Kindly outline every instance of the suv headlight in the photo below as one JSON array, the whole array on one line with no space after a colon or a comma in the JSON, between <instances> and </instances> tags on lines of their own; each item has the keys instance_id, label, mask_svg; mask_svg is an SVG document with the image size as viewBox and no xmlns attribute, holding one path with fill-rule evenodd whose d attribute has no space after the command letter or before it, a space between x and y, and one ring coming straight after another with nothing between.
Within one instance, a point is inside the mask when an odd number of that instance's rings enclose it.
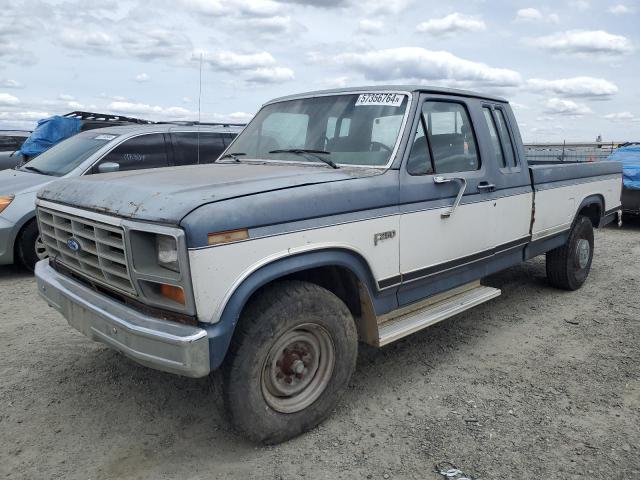
<instances>
[{"instance_id":1,"label":"suv headlight","mask_svg":"<svg viewBox=\"0 0 640 480\"><path fill-rule=\"evenodd\" d=\"M14 199L16 197L13 195L9 195L7 196L0 196L0 213L8 207Z\"/></svg>"},{"instance_id":2,"label":"suv headlight","mask_svg":"<svg viewBox=\"0 0 640 480\"><path fill-rule=\"evenodd\" d=\"M157 234L156 237L156 245L157 261L160 266L176 272L180 271L178 260L178 252L176 239L172 236Z\"/></svg>"}]
</instances>

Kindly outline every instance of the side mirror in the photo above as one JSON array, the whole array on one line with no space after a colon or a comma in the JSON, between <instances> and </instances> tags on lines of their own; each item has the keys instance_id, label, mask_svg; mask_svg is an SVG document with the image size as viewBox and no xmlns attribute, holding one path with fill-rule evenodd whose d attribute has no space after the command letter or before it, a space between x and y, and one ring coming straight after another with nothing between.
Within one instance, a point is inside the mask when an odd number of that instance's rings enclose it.
<instances>
[{"instance_id":1,"label":"side mirror","mask_svg":"<svg viewBox=\"0 0 640 480\"><path fill-rule=\"evenodd\" d=\"M98 173L106 173L115 172L119 171L120 166L119 163L113 162L107 162L100 164L98 167Z\"/></svg>"}]
</instances>

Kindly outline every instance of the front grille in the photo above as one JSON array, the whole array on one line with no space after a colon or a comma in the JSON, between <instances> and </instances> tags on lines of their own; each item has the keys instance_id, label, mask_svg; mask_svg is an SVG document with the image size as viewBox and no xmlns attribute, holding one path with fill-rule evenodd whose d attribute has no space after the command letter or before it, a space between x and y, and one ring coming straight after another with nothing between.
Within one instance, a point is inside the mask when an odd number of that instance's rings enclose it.
<instances>
[{"instance_id":1,"label":"front grille","mask_svg":"<svg viewBox=\"0 0 640 480\"><path fill-rule=\"evenodd\" d=\"M58 262L81 275L105 285L130 294L136 294L128 267L124 237L124 233L122 228L46 208L38 207L38 217L41 236L50 257L54 258ZM69 248L68 241L73 238L81 247L76 251Z\"/></svg>"}]
</instances>

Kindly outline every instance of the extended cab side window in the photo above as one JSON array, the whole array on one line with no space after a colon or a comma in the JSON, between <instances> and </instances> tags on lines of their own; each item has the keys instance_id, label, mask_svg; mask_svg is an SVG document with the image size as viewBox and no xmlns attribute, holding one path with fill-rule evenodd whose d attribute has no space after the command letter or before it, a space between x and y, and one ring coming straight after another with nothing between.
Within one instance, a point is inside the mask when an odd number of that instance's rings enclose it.
<instances>
[{"instance_id":1,"label":"extended cab side window","mask_svg":"<svg viewBox=\"0 0 640 480\"><path fill-rule=\"evenodd\" d=\"M516 158L512 140L510 134L504 114L503 110L498 107L495 111L498 126L500 133L500 135L504 149L505 156L509 167L516 167Z\"/></svg>"},{"instance_id":2,"label":"extended cab side window","mask_svg":"<svg viewBox=\"0 0 640 480\"><path fill-rule=\"evenodd\" d=\"M489 132L492 145L500 167L504 168L507 166L498 134L495 122L490 107L483 107L483 112L484 116Z\"/></svg>"},{"instance_id":3,"label":"extended cab side window","mask_svg":"<svg viewBox=\"0 0 640 480\"><path fill-rule=\"evenodd\" d=\"M471 121L464 105L459 103L435 101L426 101L423 106L422 112L427 124L427 137L433 158L433 162L435 173L449 173L469 171L474 171L481 168Z\"/></svg>"},{"instance_id":4,"label":"extended cab side window","mask_svg":"<svg viewBox=\"0 0 640 480\"><path fill-rule=\"evenodd\" d=\"M163 134L149 134L147 135L141 135L127 140L112 150L92 169L92 173L98 173L98 165L105 163L117 163L119 166L118 170L123 171L164 167L168 166L168 158Z\"/></svg>"},{"instance_id":5,"label":"extended cab side window","mask_svg":"<svg viewBox=\"0 0 640 480\"><path fill-rule=\"evenodd\" d=\"M204 164L213 163L220 155L224 149L225 145L222 134L210 132L173 132L171 136L174 146L174 161L175 165L183 165Z\"/></svg>"}]
</instances>

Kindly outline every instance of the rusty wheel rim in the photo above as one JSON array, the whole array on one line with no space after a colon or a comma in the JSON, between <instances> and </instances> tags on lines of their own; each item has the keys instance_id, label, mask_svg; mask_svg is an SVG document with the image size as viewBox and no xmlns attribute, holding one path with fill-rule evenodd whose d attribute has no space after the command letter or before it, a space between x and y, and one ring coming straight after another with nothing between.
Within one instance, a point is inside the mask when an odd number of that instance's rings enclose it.
<instances>
[{"instance_id":1,"label":"rusty wheel rim","mask_svg":"<svg viewBox=\"0 0 640 480\"><path fill-rule=\"evenodd\" d=\"M265 360L262 370L261 384L263 396L268 405L275 410L282 413L294 413L302 410L310 405L319 398L326 388L332 375L335 363L335 351L333 342L327 330L317 324L307 323L295 327L282 334L271 348Z\"/></svg>"}]
</instances>

